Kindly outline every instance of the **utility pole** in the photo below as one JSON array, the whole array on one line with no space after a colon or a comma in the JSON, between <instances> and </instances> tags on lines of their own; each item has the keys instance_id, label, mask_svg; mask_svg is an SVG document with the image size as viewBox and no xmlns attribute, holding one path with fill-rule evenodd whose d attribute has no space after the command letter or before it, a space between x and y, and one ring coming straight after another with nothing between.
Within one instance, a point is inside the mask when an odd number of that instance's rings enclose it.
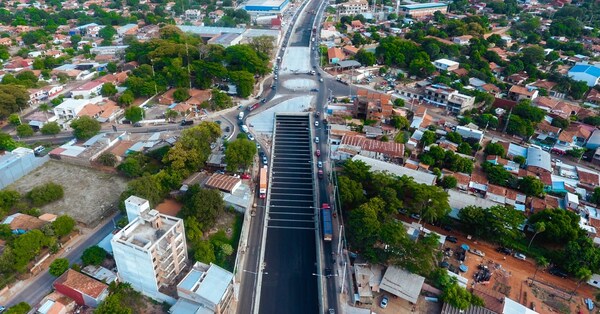
<instances>
[{"instance_id":1,"label":"utility pole","mask_svg":"<svg viewBox=\"0 0 600 314\"><path fill-rule=\"evenodd\" d=\"M510 120L511 115L512 111L512 107L509 111L509 112L506 123L503 129L503 133L506 134L507 127Z\"/></svg>"}]
</instances>

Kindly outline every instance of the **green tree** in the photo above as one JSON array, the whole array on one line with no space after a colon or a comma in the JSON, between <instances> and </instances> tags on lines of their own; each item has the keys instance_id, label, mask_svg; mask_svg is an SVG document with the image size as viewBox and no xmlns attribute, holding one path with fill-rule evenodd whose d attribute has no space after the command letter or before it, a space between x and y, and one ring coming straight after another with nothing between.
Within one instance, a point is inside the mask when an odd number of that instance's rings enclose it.
<instances>
[{"instance_id":1,"label":"green tree","mask_svg":"<svg viewBox=\"0 0 600 314\"><path fill-rule=\"evenodd\" d=\"M112 62L108 62L106 66L107 71L110 73L116 73L118 69L116 63Z\"/></svg>"},{"instance_id":2,"label":"green tree","mask_svg":"<svg viewBox=\"0 0 600 314\"><path fill-rule=\"evenodd\" d=\"M96 245L94 245L84 250L81 258L84 265L93 265L98 266L102 264L107 255L107 252L102 248Z\"/></svg>"},{"instance_id":3,"label":"green tree","mask_svg":"<svg viewBox=\"0 0 600 314\"><path fill-rule=\"evenodd\" d=\"M254 37L250 40L250 45L259 55L266 56L270 56L275 46L274 44L275 40L274 36L269 36L264 35L260 36Z\"/></svg>"},{"instance_id":4,"label":"green tree","mask_svg":"<svg viewBox=\"0 0 600 314\"><path fill-rule=\"evenodd\" d=\"M68 215L60 215L56 220L52 222L52 226L56 235L56 236L61 237L67 235L72 232L76 224L76 222L73 218Z\"/></svg>"},{"instance_id":5,"label":"green tree","mask_svg":"<svg viewBox=\"0 0 600 314\"><path fill-rule=\"evenodd\" d=\"M452 189L456 187L458 182L456 178L452 176L447 176L444 176L440 182L440 186L441 186L445 189Z\"/></svg>"},{"instance_id":6,"label":"green tree","mask_svg":"<svg viewBox=\"0 0 600 314\"><path fill-rule=\"evenodd\" d=\"M377 60L375 54L371 52L367 51L363 49L359 49L355 56L353 58L364 66L371 66L375 64Z\"/></svg>"},{"instance_id":7,"label":"green tree","mask_svg":"<svg viewBox=\"0 0 600 314\"><path fill-rule=\"evenodd\" d=\"M508 186L510 180L514 178L511 173L504 169L502 165L496 165L486 162L481 166L486 174L488 179L490 183L499 185L504 186Z\"/></svg>"},{"instance_id":8,"label":"green tree","mask_svg":"<svg viewBox=\"0 0 600 314\"><path fill-rule=\"evenodd\" d=\"M398 98L394 100L394 106L399 107L404 107L405 105L405 101L403 99L399 98Z\"/></svg>"},{"instance_id":9,"label":"green tree","mask_svg":"<svg viewBox=\"0 0 600 314\"><path fill-rule=\"evenodd\" d=\"M102 165L110 167L114 167L115 166L117 162L117 158L114 154L109 152L104 152L106 153L102 153L98 158L97 161L101 163Z\"/></svg>"},{"instance_id":10,"label":"green tree","mask_svg":"<svg viewBox=\"0 0 600 314\"><path fill-rule=\"evenodd\" d=\"M526 161L526 158L522 156L518 156L518 155L513 157L513 161L519 164L520 165L524 165Z\"/></svg>"},{"instance_id":11,"label":"green tree","mask_svg":"<svg viewBox=\"0 0 600 314\"><path fill-rule=\"evenodd\" d=\"M16 127L16 131L18 136L21 137L29 137L34 135L34 131L32 127L28 124L21 124Z\"/></svg>"},{"instance_id":12,"label":"green tree","mask_svg":"<svg viewBox=\"0 0 600 314\"><path fill-rule=\"evenodd\" d=\"M583 122L591 125L596 126L600 125L600 116L591 116L583 119Z\"/></svg>"},{"instance_id":13,"label":"green tree","mask_svg":"<svg viewBox=\"0 0 600 314\"><path fill-rule=\"evenodd\" d=\"M39 253L41 248L50 245L54 239L46 237L40 230L32 230L17 237L13 242L14 264L15 269L21 272L25 271L29 261Z\"/></svg>"},{"instance_id":14,"label":"green tree","mask_svg":"<svg viewBox=\"0 0 600 314\"><path fill-rule=\"evenodd\" d=\"M21 302L7 309L6 314L26 314L31 310L31 306L27 303L25 302Z\"/></svg>"},{"instance_id":15,"label":"green tree","mask_svg":"<svg viewBox=\"0 0 600 314\"><path fill-rule=\"evenodd\" d=\"M549 264L548 260L545 257L541 256L536 259L536 271L534 272L533 281L535 281L536 276L539 269L542 268L546 268Z\"/></svg>"},{"instance_id":16,"label":"green tree","mask_svg":"<svg viewBox=\"0 0 600 314\"><path fill-rule=\"evenodd\" d=\"M527 176L520 179L518 185L519 183L519 190L529 196L539 196L543 193L544 185L538 178L531 176Z\"/></svg>"},{"instance_id":17,"label":"green tree","mask_svg":"<svg viewBox=\"0 0 600 314\"><path fill-rule=\"evenodd\" d=\"M53 182L48 182L48 183L35 187L27 193L27 197L33 205L38 207L55 201L61 199L64 195L64 191L62 186Z\"/></svg>"},{"instance_id":18,"label":"green tree","mask_svg":"<svg viewBox=\"0 0 600 314\"><path fill-rule=\"evenodd\" d=\"M16 141L8 134L3 132L0 132L0 150L4 150L11 151L15 149L18 145Z\"/></svg>"},{"instance_id":19,"label":"green tree","mask_svg":"<svg viewBox=\"0 0 600 314\"><path fill-rule=\"evenodd\" d=\"M533 242L533 241L538 234L544 232L546 229L544 222L540 222L542 221L535 223L533 226L535 232L530 241L528 245L528 250Z\"/></svg>"},{"instance_id":20,"label":"green tree","mask_svg":"<svg viewBox=\"0 0 600 314\"><path fill-rule=\"evenodd\" d=\"M116 95L118 91L115 85L109 82L105 83L104 83L100 91L100 94L104 97L108 97Z\"/></svg>"},{"instance_id":21,"label":"green tree","mask_svg":"<svg viewBox=\"0 0 600 314\"><path fill-rule=\"evenodd\" d=\"M351 242L363 248L369 248L373 246L377 240L379 231L381 224L378 218L379 213L383 210L385 203L381 198L372 198L366 203L351 211L349 215L349 233Z\"/></svg>"},{"instance_id":22,"label":"green tree","mask_svg":"<svg viewBox=\"0 0 600 314\"><path fill-rule=\"evenodd\" d=\"M104 27L98 32L98 35L105 40L108 41L112 40L112 39L117 33L117 32L113 26L109 25L108 25Z\"/></svg>"},{"instance_id":23,"label":"green tree","mask_svg":"<svg viewBox=\"0 0 600 314\"><path fill-rule=\"evenodd\" d=\"M42 134L47 135L55 135L59 133L60 133L61 129L57 122L48 122L43 125L40 131L41 131Z\"/></svg>"},{"instance_id":24,"label":"green tree","mask_svg":"<svg viewBox=\"0 0 600 314\"><path fill-rule=\"evenodd\" d=\"M590 202L591 202L597 205L600 205L600 187L595 187L592 193L589 197Z\"/></svg>"},{"instance_id":25,"label":"green tree","mask_svg":"<svg viewBox=\"0 0 600 314\"><path fill-rule=\"evenodd\" d=\"M189 92L187 88L177 88L173 94L173 99L174 97L175 102L182 102L190 98Z\"/></svg>"},{"instance_id":26,"label":"green tree","mask_svg":"<svg viewBox=\"0 0 600 314\"><path fill-rule=\"evenodd\" d=\"M450 141L457 144L461 144L463 140L461 135L459 133L455 132L449 132L448 134L447 132L446 138Z\"/></svg>"},{"instance_id":27,"label":"green tree","mask_svg":"<svg viewBox=\"0 0 600 314\"><path fill-rule=\"evenodd\" d=\"M487 145L486 146L484 152L488 155L494 155L499 156L504 158L506 153L504 147L499 143L491 143L491 142Z\"/></svg>"},{"instance_id":28,"label":"green tree","mask_svg":"<svg viewBox=\"0 0 600 314\"><path fill-rule=\"evenodd\" d=\"M169 165L173 171L195 171L203 166L211 152L211 145L221 134L221 129L215 122L203 122L194 127L183 130L181 134L180 138L164 157L163 162Z\"/></svg>"},{"instance_id":29,"label":"green tree","mask_svg":"<svg viewBox=\"0 0 600 314\"><path fill-rule=\"evenodd\" d=\"M49 268L49 272L52 276L57 277L61 276L61 275L69 269L69 260L65 258L57 258L50 264Z\"/></svg>"},{"instance_id":30,"label":"green tree","mask_svg":"<svg viewBox=\"0 0 600 314\"><path fill-rule=\"evenodd\" d=\"M483 300L476 296L471 293L464 288L461 287L455 282L443 290L441 298L444 302L448 303L454 307L461 310L466 310L469 306L473 305L484 306Z\"/></svg>"},{"instance_id":31,"label":"green tree","mask_svg":"<svg viewBox=\"0 0 600 314\"><path fill-rule=\"evenodd\" d=\"M134 102L135 98L134 94L130 90L126 90L118 99L118 103L125 106L129 106Z\"/></svg>"},{"instance_id":32,"label":"green tree","mask_svg":"<svg viewBox=\"0 0 600 314\"><path fill-rule=\"evenodd\" d=\"M408 128L410 125L410 123L408 119L402 116L392 116L391 121L392 125L397 129L399 130L403 130L408 129Z\"/></svg>"},{"instance_id":33,"label":"green tree","mask_svg":"<svg viewBox=\"0 0 600 314\"><path fill-rule=\"evenodd\" d=\"M246 169L252 164L254 157L257 153L257 149L255 143L247 139L236 139L235 141L229 142L225 151L225 161L227 165L227 170L233 172L237 171L239 169Z\"/></svg>"},{"instance_id":34,"label":"green tree","mask_svg":"<svg viewBox=\"0 0 600 314\"><path fill-rule=\"evenodd\" d=\"M365 201L365 197L363 193L363 188L360 182L351 179L346 176L341 176L338 180L338 186L341 200L343 208L349 209Z\"/></svg>"},{"instance_id":35,"label":"green tree","mask_svg":"<svg viewBox=\"0 0 600 314\"><path fill-rule=\"evenodd\" d=\"M205 263L214 263L216 260L216 258L213 245L208 241L199 241L193 246L194 252L194 259L197 261Z\"/></svg>"},{"instance_id":36,"label":"green tree","mask_svg":"<svg viewBox=\"0 0 600 314\"><path fill-rule=\"evenodd\" d=\"M136 123L143 120L144 112L145 111L141 108L136 106L131 106L125 110L125 118L133 123Z\"/></svg>"},{"instance_id":37,"label":"green tree","mask_svg":"<svg viewBox=\"0 0 600 314\"><path fill-rule=\"evenodd\" d=\"M178 112L174 111L175 110L168 109L165 113L165 118L169 121L173 121L179 116Z\"/></svg>"},{"instance_id":38,"label":"green tree","mask_svg":"<svg viewBox=\"0 0 600 314\"><path fill-rule=\"evenodd\" d=\"M436 137L434 132L428 130L423 133L421 140L422 147L426 147L434 143L435 143Z\"/></svg>"},{"instance_id":39,"label":"green tree","mask_svg":"<svg viewBox=\"0 0 600 314\"><path fill-rule=\"evenodd\" d=\"M245 98L251 95L253 91L255 82L253 74L249 72L245 71L229 71L229 77L236 86L237 91L237 95L243 98Z\"/></svg>"},{"instance_id":40,"label":"green tree","mask_svg":"<svg viewBox=\"0 0 600 314\"><path fill-rule=\"evenodd\" d=\"M545 209L530 216L528 222L533 225L539 222L544 223L545 231L539 235L544 240L553 243L565 243L577 239L580 235L582 231L579 226L580 217L576 213L560 209Z\"/></svg>"},{"instance_id":41,"label":"green tree","mask_svg":"<svg viewBox=\"0 0 600 314\"><path fill-rule=\"evenodd\" d=\"M117 294L112 294L107 297L98 307L94 312L96 314L133 314L134 312L129 308L123 307L122 302L122 296Z\"/></svg>"},{"instance_id":42,"label":"green tree","mask_svg":"<svg viewBox=\"0 0 600 314\"><path fill-rule=\"evenodd\" d=\"M472 155L473 148L466 142L461 142L457 149L457 152L466 155Z\"/></svg>"},{"instance_id":43,"label":"green tree","mask_svg":"<svg viewBox=\"0 0 600 314\"><path fill-rule=\"evenodd\" d=\"M190 217L194 217L197 219L202 221L203 229L208 228L213 225L219 215L224 209L224 203L221 194L218 190L210 189L202 189L197 184L188 189L183 198L183 206L179 215L184 218Z\"/></svg>"},{"instance_id":44,"label":"green tree","mask_svg":"<svg viewBox=\"0 0 600 314\"><path fill-rule=\"evenodd\" d=\"M582 157L586 151L586 149L584 148L574 148L566 151L567 155L571 156L578 159L582 158Z\"/></svg>"},{"instance_id":45,"label":"green tree","mask_svg":"<svg viewBox=\"0 0 600 314\"><path fill-rule=\"evenodd\" d=\"M577 287L573 290L572 295L575 295L577 290L578 290L582 283L585 282L589 281L592 277L593 274L591 270L586 268L580 268L575 274L575 275L578 280Z\"/></svg>"},{"instance_id":46,"label":"green tree","mask_svg":"<svg viewBox=\"0 0 600 314\"><path fill-rule=\"evenodd\" d=\"M17 113L13 113L8 116L8 120L10 124L14 126L18 126L21 125L21 119L19 115Z\"/></svg>"},{"instance_id":47,"label":"green tree","mask_svg":"<svg viewBox=\"0 0 600 314\"><path fill-rule=\"evenodd\" d=\"M79 140L85 140L89 139L99 133L101 129L101 125L97 120L92 118L88 116L83 116L74 120L70 125L73 130L74 136Z\"/></svg>"},{"instance_id":48,"label":"green tree","mask_svg":"<svg viewBox=\"0 0 600 314\"><path fill-rule=\"evenodd\" d=\"M556 117L552 119L552 121L551 125L562 129L566 129L569 125L570 124L570 120L561 118L560 117Z\"/></svg>"}]
</instances>

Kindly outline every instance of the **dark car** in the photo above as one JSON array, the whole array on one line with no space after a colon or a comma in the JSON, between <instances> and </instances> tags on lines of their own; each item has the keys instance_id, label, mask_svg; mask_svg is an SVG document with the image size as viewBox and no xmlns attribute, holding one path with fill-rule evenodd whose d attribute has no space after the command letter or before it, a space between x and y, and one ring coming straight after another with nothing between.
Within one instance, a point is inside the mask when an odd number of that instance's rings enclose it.
<instances>
[{"instance_id":1,"label":"dark car","mask_svg":"<svg viewBox=\"0 0 600 314\"><path fill-rule=\"evenodd\" d=\"M453 243L457 243L458 241L458 239L456 237L452 236L447 236L446 239L446 241Z\"/></svg>"},{"instance_id":2,"label":"dark car","mask_svg":"<svg viewBox=\"0 0 600 314\"><path fill-rule=\"evenodd\" d=\"M225 132L230 132L231 130L231 129L228 125L225 129Z\"/></svg>"},{"instance_id":3,"label":"dark car","mask_svg":"<svg viewBox=\"0 0 600 314\"><path fill-rule=\"evenodd\" d=\"M453 230L452 229L449 225L442 225L442 227L441 225L442 229L449 232Z\"/></svg>"},{"instance_id":4,"label":"dark car","mask_svg":"<svg viewBox=\"0 0 600 314\"><path fill-rule=\"evenodd\" d=\"M565 278L569 277L568 276L564 271L559 268L555 267L553 267L549 269L549 273L558 277Z\"/></svg>"},{"instance_id":5,"label":"dark car","mask_svg":"<svg viewBox=\"0 0 600 314\"><path fill-rule=\"evenodd\" d=\"M142 127L142 123L141 125L138 121L137 123L135 123L134 122L133 127Z\"/></svg>"},{"instance_id":6,"label":"dark car","mask_svg":"<svg viewBox=\"0 0 600 314\"><path fill-rule=\"evenodd\" d=\"M512 254L512 250L508 248L504 247L498 247L496 250L496 251L505 255L510 255Z\"/></svg>"},{"instance_id":7,"label":"dark car","mask_svg":"<svg viewBox=\"0 0 600 314\"><path fill-rule=\"evenodd\" d=\"M182 120L181 123L182 126L191 125L195 122L192 120Z\"/></svg>"}]
</instances>

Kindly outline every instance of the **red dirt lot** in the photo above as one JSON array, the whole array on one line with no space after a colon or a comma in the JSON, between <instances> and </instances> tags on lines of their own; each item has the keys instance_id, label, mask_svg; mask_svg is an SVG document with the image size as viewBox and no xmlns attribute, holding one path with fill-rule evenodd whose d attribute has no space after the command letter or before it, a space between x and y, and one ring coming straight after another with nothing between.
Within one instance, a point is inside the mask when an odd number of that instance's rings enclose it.
<instances>
[{"instance_id":1,"label":"red dirt lot","mask_svg":"<svg viewBox=\"0 0 600 314\"><path fill-rule=\"evenodd\" d=\"M577 286L577 282L571 278L564 279L550 274L541 269L537 272L534 284L530 283L536 271L535 261L529 260L519 260L512 256L507 256L496 251L497 246L483 242L479 242L474 239L468 240L466 236L455 231L447 232L436 226L426 225L425 228L444 235L454 235L459 241L455 244L446 242L445 247L450 247L456 252L464 242L472 249L476 249L485 253L484 258L468 252L464 262L468 267L468 271L460 274L469 280L468 287L473 288L475 274L478 270L478 264L486 265L492 272L492 277L488 283L477 283L478 289L497 291L530 308L533 302L536 311L540 313L580 313L588 313L587 307L583 302L583 298L589 298L593 299L599 289L583 283L569 302L570 294ZM461 264L453 255L447 261L456 267Z\"/></svg>"}]
</instances>

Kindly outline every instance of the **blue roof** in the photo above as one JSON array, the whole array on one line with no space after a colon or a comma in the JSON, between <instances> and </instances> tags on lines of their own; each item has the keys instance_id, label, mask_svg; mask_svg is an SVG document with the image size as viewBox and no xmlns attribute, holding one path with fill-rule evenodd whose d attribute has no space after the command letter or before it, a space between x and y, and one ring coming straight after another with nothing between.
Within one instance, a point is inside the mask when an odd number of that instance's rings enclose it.
<instances>
[{"instance_id":1,"label":"blue roof","mask_svg":"<svg viewBox=\"0 0 600 314\"><path fill-rule=\"evenodd\" d=\"M571 73L583 73L591 75L595 77L600 78L600 68L590 65L579 64L572 67L569 71Z\"/></svg>"},{"instance_id":2,"label":"blue roof","mask_svg":"<svg viewBox=\"0 0 600 314\"><path fill-rule=\"evenodd\" d=\"M403 8L411 9L416 9L433 8L440 7L444 7L449 5L446 3L436 2L432 2L434 3L421 3L402 5L399 7Z\"/></svg>"}]
</instances>

